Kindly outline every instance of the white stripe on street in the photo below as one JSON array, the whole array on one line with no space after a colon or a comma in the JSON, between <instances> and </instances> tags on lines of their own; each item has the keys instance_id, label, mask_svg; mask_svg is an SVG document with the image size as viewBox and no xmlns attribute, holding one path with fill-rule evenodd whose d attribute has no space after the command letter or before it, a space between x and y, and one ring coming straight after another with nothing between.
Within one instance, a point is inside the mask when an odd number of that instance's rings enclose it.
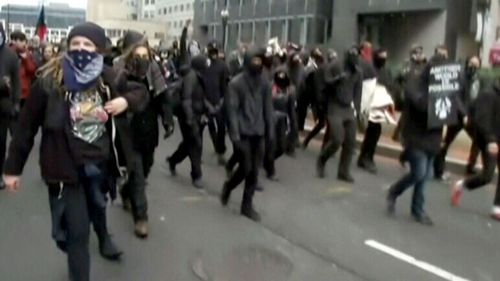
<instances>
[{"instance_id":1,"label":"white stripe on street","mask_svg":"<svg viewBox=\"0 0 500 281\"><path fill-rule=\"evenodd\" d=\"M442 278L446 280L453 281L470 281L470 280L457 276L451 273L440 268L423 261L418 260L415 258L400 251L385 245L373 240L366 240L364 244L368 246L385 253L396 258L426 271Z\"/></svg>"}]
</instances>

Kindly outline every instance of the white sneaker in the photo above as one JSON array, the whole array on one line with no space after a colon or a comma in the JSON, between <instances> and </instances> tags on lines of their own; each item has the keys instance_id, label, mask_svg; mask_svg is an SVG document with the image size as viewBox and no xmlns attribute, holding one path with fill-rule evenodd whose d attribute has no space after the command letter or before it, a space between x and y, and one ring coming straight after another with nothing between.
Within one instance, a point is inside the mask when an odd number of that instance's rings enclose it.
<instances>
[{"instance_id":1,"label":"white sneaker","mask_svg":"<svg viewBox=\"0 0 500 281\"><path fill-rule=\"evenodd\" d=\"M500 206L493 206L492 210L491 215L492 218L498 221L500 221Z\"/></svg>"}]
</instances>

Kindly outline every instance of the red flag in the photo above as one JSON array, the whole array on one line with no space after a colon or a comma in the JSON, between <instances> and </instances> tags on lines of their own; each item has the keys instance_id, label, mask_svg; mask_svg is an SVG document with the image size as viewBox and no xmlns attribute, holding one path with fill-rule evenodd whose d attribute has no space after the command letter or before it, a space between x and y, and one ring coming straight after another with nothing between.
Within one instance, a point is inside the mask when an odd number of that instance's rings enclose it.
<instances>
[{"instance_id":1,"label":"red flag","mask_svg":"<svg viewBox=\"0 0 500 281\"><path fill-rule=\"evenodd\" d=\"M36 27L36 35L38 35L40 39L40 41L45 41L45 37L47 33L47 26L45 20L45 15L44 6L42 5L38 20Z\"/></svg>"}]
</instances>

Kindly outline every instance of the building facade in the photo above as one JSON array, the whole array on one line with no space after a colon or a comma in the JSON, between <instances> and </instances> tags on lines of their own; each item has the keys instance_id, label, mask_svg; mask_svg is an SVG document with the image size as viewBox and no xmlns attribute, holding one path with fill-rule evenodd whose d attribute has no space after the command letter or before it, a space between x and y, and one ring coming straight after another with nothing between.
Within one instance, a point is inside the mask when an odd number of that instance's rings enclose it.
<instances>
[{"instance_id":1,"label":"building facade","mask_svg":"<svg viewBox=\"0 0 500 281\"><path fill-rule=\"evenodd\" d=\"M180 38L182 30L188 20L193 20L194 14L194 0L156 0L156 6L157 18L158 18L167 25L169 32L167 36L167 41L170 45L171 42Z\"/></svg>"},{"instance_id":2,"label":"building facade","mask_svg":"<svg viewBox=\"0 0 500 281\"><path fill-rule=\"evenodd\" d=\"M48 32L46 40L49 42L57 43L66 38L72 26L84 22L86 17L86 13L84 9L73 8L66 4L57 4L53 3L45 6L45 15ZM26 34L28 38L34 36L36 31L36 27L41 7L37 6L13 5L5 5L0 8L0 20L6 28L8 25L8 33L15 31L20 31Z\"/></svg>"},{"instance_id":3,"label":"building facade","mask_svg":"<svg viewBox=\"0 0 500 281\"><path fill-rule=\"evenodd\" d=\"M156 5L155 0L108 0L104 1L98 0L87 0L87 20L94 22L102 26L105 30L108 37L115 43L124 36L128 30L132 30L144 33L152 46L157 46L166 41L168 29L167 25L159 19L150 16L150 11L156 11L156 9L150 9ZM113 11L111 14L109 11Z\"/></svg>"}]
</instances>

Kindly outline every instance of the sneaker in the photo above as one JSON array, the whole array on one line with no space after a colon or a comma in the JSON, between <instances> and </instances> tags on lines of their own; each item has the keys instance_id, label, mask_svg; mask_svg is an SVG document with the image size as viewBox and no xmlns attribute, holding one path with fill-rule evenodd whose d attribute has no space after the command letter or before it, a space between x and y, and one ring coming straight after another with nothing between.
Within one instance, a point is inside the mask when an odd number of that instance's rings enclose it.
<instances>
[{"instance_id":1,"label":"sneaker","mask_svg":"<svg viewBox=\"0 0 500 281\"><path fill-rule=\"evenodd\" d=\"M376 174L377 173L377 169L374 163L370 161L363 160L359 160L358 163L358 167L372 174Z\"/></svg>"},{"instance_id":2,"label":"sneaker","mask_svg":"<svg viewBox=\"0 0 500 281\"><path fill-rule=\"evenodd\" d=\"M337 178L338 178L338 180L344 181L348 183L353 183L355 182L354 178L350 175L349 174L343 175L345 174L339 174Z\"/></svg>"},{"instance_id":3,"label":"sneaker","mask_svg":"<svg viewBox=\"0 0 500 281\"><path fill-rule=\"evenodd\" d=\"M202 183L201 184L201 179L197 179L192 181L193 186L197 189L204 189L204 187Z\"/></svg>"},{"instance_id":4,"label":"sneaker","mask_svg":"<svg viewBox=\"0 0 500 281\"><path fill-rule=\"evenodd\" d=\"M396 202L396 198L390 194L390 191L387 195L386 199L387 209L387 214L390 216L395 216L395 210Z\"/></svg>"},{"instance_id":5,"label":"sneaker","mask_svg":"<svg viewBox=\"0 0 500 281\"><path fill-rule=\"evenodd\" d=\"M269 181L278 182L279 180L276 175L277 174L270 174L266 175L266 176Z\"/></svg>"},{"instance_id":6,"label":"sneaker","mask_svg":"<svg viewBox=\"0 0 500 281\"><path fill-rule=\"evenodd\" d=\"M423 225L429 226L433 226L434 224L430 217L426 214L424 213L420 215L412 215L414 220L418 223L422 224Z\"/></svg>"},{"instance_id":7,"label":"sneaker","mask_svg":"<svg viewBox=\"0 0 500 281\"><path fill-rule=\"evenodd\" d=\"M494 220L500 221L500 206L494 206L492 209L491 216Z\"/></svg>"},{"instance_id":8,"label":"sneaker","mask_svg":"<svg viewBox=\"0 0 500 281\"><path fill-rule=\"evenodd\" d=\"M317 174L318 178L324 178L325 176L325 166L319 159L317 162L316 171L317 169Z\"/></svg>"},{"instance_id":9,"label":"sneaker","mask_svg":"<svg viewBox=\"0 0 500 281\"><path fill-rule=\"evenodd\" d=\"M255 191L259 192L263 192L264 191L264 187L258 184L255 186Z\"/></svg>"},{"instance_id":10,"label":"sneaker","mask_svg":"<svg viewBox=\"0 0 500 281\"><path fill-rule=\"evenodd\" d=\"M435 178L436 180L445 182L449 180L450 180L450 175L447 173L445 173L441 175L436 175Z\"/></svg>"},{"instance_id":11,"label":"sneaker","mask_svg":"<svg viewBox=\"0 0 500 281\"><path fill-rule=\"evenodd\" d=\"M147 221L139 221L135 223L135 227L134 231L135 235L139 238L144 239L148 237L148 225Z\"/></svg>"},{"instance_id":12,"label":"sneaker","mask_svg":"<svg viewBox=\"0 0 500 281\"><path fill-rule=\"evenodd\" d=\"M463 185L464 181L463 180L459 180L461 181L457 181L452 187L451 200L451 205L456 207L460 205L460 203L463 193Z\"/></svg>"}]
</instances>

